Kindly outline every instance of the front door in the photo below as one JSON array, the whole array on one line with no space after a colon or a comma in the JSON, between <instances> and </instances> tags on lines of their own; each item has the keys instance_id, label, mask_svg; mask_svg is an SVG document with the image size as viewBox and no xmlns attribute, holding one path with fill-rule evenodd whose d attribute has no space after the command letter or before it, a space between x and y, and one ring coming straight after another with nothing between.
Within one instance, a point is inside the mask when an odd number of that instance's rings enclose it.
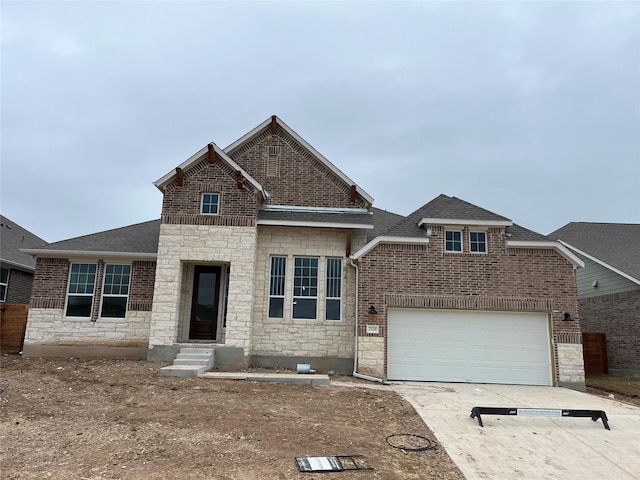
<instances>
[{"instance_id":1,"label":"front door","mask_svg":"<svg viewBox=\"0 0 640 480\"><path fill-rule=\"evenodd\" d=\"M218 312L221 270L221 266L195 266L192 303L189 338L195 340L216 340L217 332Z\"/></svg>"}]
</instances>

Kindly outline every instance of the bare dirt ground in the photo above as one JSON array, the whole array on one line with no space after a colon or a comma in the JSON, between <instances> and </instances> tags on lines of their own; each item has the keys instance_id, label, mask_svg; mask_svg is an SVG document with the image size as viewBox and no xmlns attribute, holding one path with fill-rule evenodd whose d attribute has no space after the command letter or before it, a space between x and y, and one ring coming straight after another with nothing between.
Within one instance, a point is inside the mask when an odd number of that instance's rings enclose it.
<instances>
[{"instance_id":1,"label":"bare dirt ground","mask_svg":"<svg viewBox=\"0 0 640 480\"><path fill-rule=\"evenodd\" d=\"M586 382L587 392L596 395L608 397L612 395L616 400L634 405L640 406L640 377L608 375L598 375L594 376L586 376Z\"/></svg>"},{"instance_id":2,"label":"bare dirt ground","mask_svg":"<svg viewBox=\"0 0 640 480\"><path fill-rule=\"evenodd\" d=\"M159 363L121 360L33 359L5 355L0 362L0 379L10 382L0 398L0 478L5 479L246 479L427 479L452 480L464 477L410 405L393 392L354 387L336 386L317 387L224 380L159 377ZM294 457L345 455L363 454L363 459L374 471L326 473L300 473L295 465ZM431 439L437 447L423 452L408 452L390 447L385 440L388 435L399 433L417 434Z\"/></svg>"}]
</instances>

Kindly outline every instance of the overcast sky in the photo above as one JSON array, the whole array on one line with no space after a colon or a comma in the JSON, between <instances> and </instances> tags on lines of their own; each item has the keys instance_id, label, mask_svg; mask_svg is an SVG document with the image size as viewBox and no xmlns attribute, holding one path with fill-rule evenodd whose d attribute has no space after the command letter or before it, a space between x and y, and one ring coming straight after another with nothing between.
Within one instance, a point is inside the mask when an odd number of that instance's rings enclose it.
<instances>
[{"instance_id":1,"label":"overcast sky","mask_svg":"<svg viewBox=\"0 0 640 480\"><path fill-rule=\"evenodd\" d=\"M223 149L274 113L375 198L375 206L406 215L441 193L459 197L545 235L571 221L640 223L640 2L376 2L24 2L1 1L1 213L49 242L159 218L162 194L151 184L212 140Z\"/></svg>"}]
</instances>

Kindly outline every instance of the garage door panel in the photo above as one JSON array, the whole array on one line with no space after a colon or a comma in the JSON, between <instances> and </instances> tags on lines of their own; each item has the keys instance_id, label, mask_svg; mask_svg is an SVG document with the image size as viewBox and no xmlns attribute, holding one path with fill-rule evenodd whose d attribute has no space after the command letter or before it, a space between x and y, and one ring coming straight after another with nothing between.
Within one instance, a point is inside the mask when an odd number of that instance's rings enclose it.
<instances>
[{"instance_id":1,"label":"garage door panel","mask_svg":"<svg viewBox=\"0 0 640 480\"><path fill-rule=\"evenodd\" d=\"M489 312L407 309L389 309L387 377L392 380L411 380L544 385L551 385L551 359L547 315L511 312Z\"/></svg>"}]
</instances>

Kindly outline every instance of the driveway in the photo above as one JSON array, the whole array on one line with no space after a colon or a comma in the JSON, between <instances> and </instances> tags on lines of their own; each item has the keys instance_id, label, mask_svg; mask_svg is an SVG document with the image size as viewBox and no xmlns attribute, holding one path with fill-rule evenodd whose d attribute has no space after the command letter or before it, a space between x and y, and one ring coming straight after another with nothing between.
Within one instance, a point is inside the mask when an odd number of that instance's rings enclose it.
<instances>
[{"instance_id":1,"label":"driveway","mask_svg":"<svg viewBox=\"0 0 640 480\"><path fill-rule=\"evenodd\" d=\"M411 403L435 435L439 444L443 447L469 480L482 479L640 479L640 408L603 398L563 388L526 386L404 382L392 382L391 387ZM548 417L538 416L482 416L484 428L480 427L477 420L469 417L473 406L605 410L611 430L606 430L600 420L594 422L589 418Z\"/></svg>"}]
</instances>

